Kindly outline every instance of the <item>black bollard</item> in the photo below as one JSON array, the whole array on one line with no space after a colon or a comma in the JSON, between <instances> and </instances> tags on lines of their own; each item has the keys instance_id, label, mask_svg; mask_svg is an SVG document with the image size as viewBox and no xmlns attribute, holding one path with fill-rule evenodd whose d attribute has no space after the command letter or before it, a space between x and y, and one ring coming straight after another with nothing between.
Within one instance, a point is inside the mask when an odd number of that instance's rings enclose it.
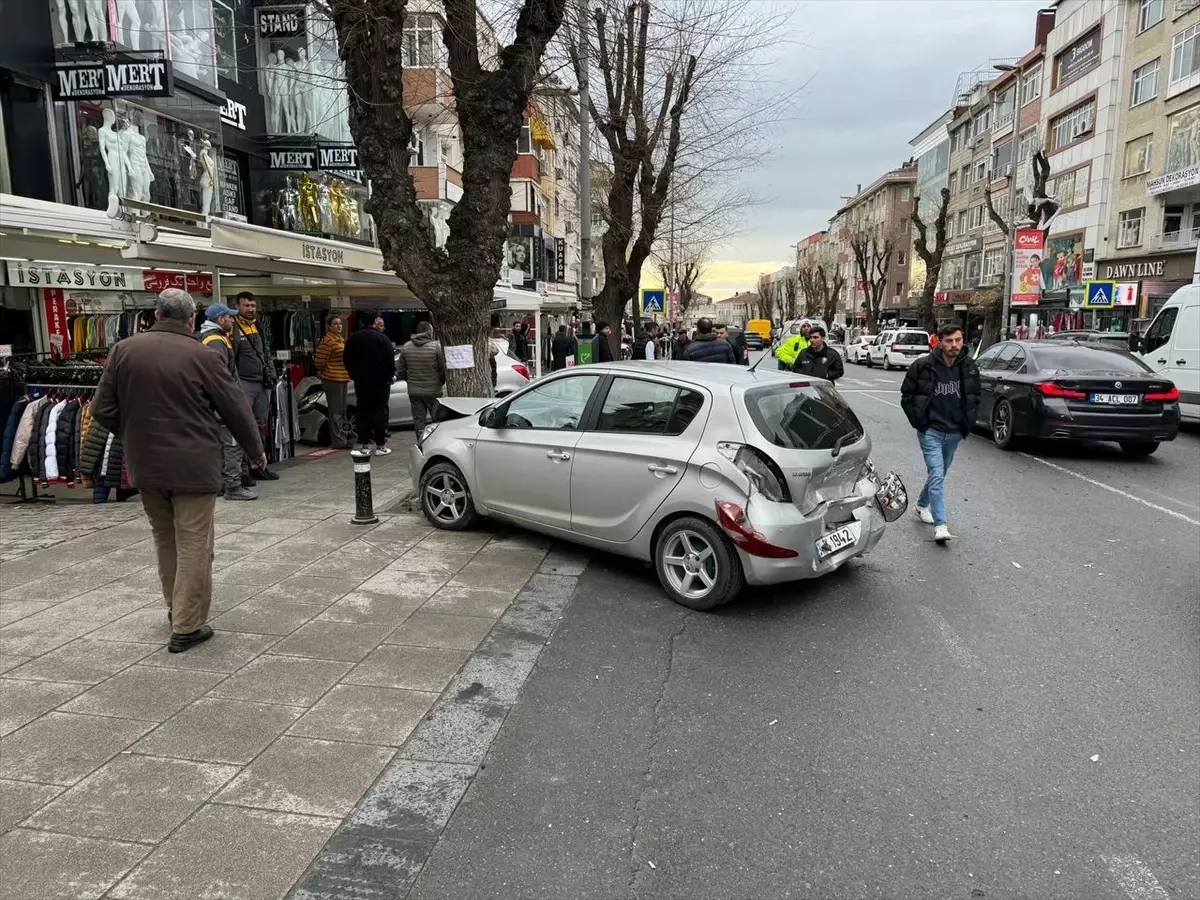
<instances>
[{"instance_id":1,"label":"black bollard","mask_svg":"<svg viewBox=\"0 0 1200 900\"><path fill-rule=\"evenodd\" d=\"M350 454L353 461L355 488L356 513L351 520L351 524L361 525L374 524L379 521L373 510L373 502L371 476L371 461L372 451L368 449L361 450L355 449Z\"/></svg>"}]
</instances>

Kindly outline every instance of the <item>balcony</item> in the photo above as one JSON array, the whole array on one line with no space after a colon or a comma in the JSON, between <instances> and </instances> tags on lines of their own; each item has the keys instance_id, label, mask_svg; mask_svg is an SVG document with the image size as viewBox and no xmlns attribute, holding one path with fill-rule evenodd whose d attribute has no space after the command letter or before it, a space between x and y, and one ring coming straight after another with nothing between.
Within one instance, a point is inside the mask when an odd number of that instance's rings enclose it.
<instances>
[{"instance_id":1,"label":"balcony","mask_svg":"<svg viewBox=\"0 0 1200 900\"><path fill-rule=\"evenodd\" d=\"M438 67L404 68L403 75L404 106L415 122L432 122L454 108L452 87L448 73Z\"/></svg>"},{"instance_id":2,"label":"balcony","mask_svg":"<svg viewBox=\"0 0 1200 900\"><path fill-rule=\"evenodd\" d=\"M444 200L456 203L462 196L462 176L458 170L444 164L435 166L409 166L409 173L413 180L417 200Z\"/></svg>"},{"instance_id":3,"label":"balcony","mask_svg":"<svg viewBox=\"0 0 1200 900\"><path fill-rule=\"evenodd\" d=\"M1200 242L1200 226L1162 233L1159 242L1160 246L1165 249L1177 249L1189 247L1193 247Z\"/></svg>"}]
</instances>

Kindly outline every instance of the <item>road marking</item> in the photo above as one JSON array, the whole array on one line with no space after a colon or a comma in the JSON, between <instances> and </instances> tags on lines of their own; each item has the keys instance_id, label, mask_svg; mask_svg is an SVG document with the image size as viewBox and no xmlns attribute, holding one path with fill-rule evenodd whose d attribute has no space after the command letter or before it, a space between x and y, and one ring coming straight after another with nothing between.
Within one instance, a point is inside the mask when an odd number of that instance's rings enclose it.
<instances>
[{"instance_id":1,"label":"road marking","mask_svg":"<svg viewBox=\"0 0 1200 900\"><path fill-rule=\"evenodd\" d=\"M897 393L895 394L901 393L899 389L892 389L892 390L873 388L851 388L847 389L839 389L839 393Z\"/></svg>"},{"instance_id":2,"label":"road marking","mask_svg":"<svg viewBox=\"0 0 1200 900\"><path fill-rule=\"evenodd\" d=\"M864 395L887 405L900 409L902 407L898 404L873 395L880 393L885 393L885 391L874 389L867 391L863 391Z\"/></svg>"},{"instance_id":3,"label":"road marking","mask_svg":"<svg viewBox=\"0 0 1200 900\"><path fill-rule=\"evenodd\" d=\"M980 660L963 642L960 636L937 610L922 604L918 604L916 609L938 633L948 652L961 667L968 668L981 668Z\"/></svg>"},{"instance_id":4,"label":"road marking","mask_svg":"<svg viewBox=\"0 0 1200 900\"><path fill-rule=\"evenodd\" d=\"M1133 494L1088 477L1080 473L1024 452L1020 452L1019 455L1058 471L1067 474L1096 487L1100 488L1195 526L1200 527L1200 520L1191 517L1179 512L1151 502Z\"/></svg>"},{"instance_id":5,"label":"road marking","mask_svg":"<svg viewBox=\"0 0 1200 900\"><path fill-rule=\"evenodd\" d=\"M1163 889L1150 869L1142 861L1131 855L1117 855L1108 857L1101 857L1120 886L1131 900L1170 900L1168 893Z\"/></svg>"}]
</instances>

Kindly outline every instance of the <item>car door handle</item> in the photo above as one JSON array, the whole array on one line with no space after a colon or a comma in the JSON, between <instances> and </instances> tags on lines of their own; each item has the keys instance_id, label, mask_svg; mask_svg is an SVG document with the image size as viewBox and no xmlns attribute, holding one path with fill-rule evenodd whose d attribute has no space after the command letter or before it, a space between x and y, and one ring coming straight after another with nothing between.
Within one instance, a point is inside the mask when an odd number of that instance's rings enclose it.
<instances>
[{"instance_id":1,"label":"car door handle","mask_svg":"<svg viewBox=\"0 0 1200 900\"><path fill-rule=\"evenodd\" d=\"M565 461L571 459L571 454L566 452L555 450L551 450L546 453L547 457L555 461Z\"/></svg>"},{"instance_id":2,"label":"car door handle","mask_svg":"<svg viewBox=\"0 0 1200 900\"><path fill-rule=\"evenodd\" d=\"M1166 364L1167 360L1165 358L1161 358L1157 360L1158 365L1159 364Z\"/></svg>"},{"instance_id":3,"label":"car door handle","mask_svg":"<svg viewBox=\"0 0 1200 900\"><path fill-rule=\"evenodd\" d=\"M1175 361L1175 364L1178 365L1182 366L1186 364L1186 359L1180 359Z\"/></svg>"},{"instance_id":4,"label":"car door handle","mask_svg":"<svg viewBox=\"0 0 1200 900\"><path fill-rule=\"evenodd\" d=\"M657 474L673 475L678 474L678 468L669 465L649 464L647 468L650 471Z\"/></svg>"}]
</instances>

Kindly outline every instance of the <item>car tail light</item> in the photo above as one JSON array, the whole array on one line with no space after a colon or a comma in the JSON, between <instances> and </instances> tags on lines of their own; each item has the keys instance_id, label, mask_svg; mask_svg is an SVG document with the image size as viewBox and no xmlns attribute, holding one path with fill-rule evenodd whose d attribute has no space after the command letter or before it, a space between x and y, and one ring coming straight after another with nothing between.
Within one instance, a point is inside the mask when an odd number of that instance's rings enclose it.
<instances>
[{"instance_id":1,"label":"car tail light","mask_svg":"<svg viewBox=\"0 0 1200 900\"><path fill-rule=\"evenodd\" d=\"M1086 392L1065 388L1058 384L1053 382L1044 382L1034 384L1034 389L1043 396L1050 397L1068 399L1086 399Z\"/></svg>"},{"instance_id":2,"label":"car tail light","mask_svg":"<svg viewBox=\"0 0 1200 900\"><path fill-rule=\"evenodd\" d=\"M1176 386L1172 386L1165 391L1146 393L1143 399L1148 402L1175 402L1179 400L1180 392Z\"/></svg>"},{"instance_id":3,"label":"car tail light","mask_svg":"<svg viewBox=\"0 0 1200 900\"><path fill-rule=\"evenodd\" d=\"M529 371L525 365L514 363L511 368L526 381L530 380Z\"/></svg>"},{"instance_id":4,"label":"car tail light","mask_svg":"<svg viewBox=\"0 0 1200 900\"><path fill-rule=\"evenodd\" d=\"M723 530L727 533L735 545L754 556L775 559L795 558L799 555L796 551L775 545L765 540L761 534L754 529L747 519L744 511L740 505L729 501L716 500L715 504L718 522Z\"/></svg>"},{"instance_id":5,"label":"car tail light","mask_svg":"<svg viewBox=\"0 0 1200 900\"><path fill-rule=\"evenodd\" d=\"M811 386L810 382L806 381L790 382L788 386L790 388L807 388Z\"/></svg>"},{"instance_id":6,"label":"car tail light","mask_svg":"<svg viewBox=\"0 0 1200 900\"><path fill-rule=\"evenodd\" d=\"M734 463L735 467L749 480L754 490L773 502L791 502L791 496L782 472L774 462L755 448L747 445L730 442L720 442L717 446L718 452Z\"/></svg>"}]
</instances>

